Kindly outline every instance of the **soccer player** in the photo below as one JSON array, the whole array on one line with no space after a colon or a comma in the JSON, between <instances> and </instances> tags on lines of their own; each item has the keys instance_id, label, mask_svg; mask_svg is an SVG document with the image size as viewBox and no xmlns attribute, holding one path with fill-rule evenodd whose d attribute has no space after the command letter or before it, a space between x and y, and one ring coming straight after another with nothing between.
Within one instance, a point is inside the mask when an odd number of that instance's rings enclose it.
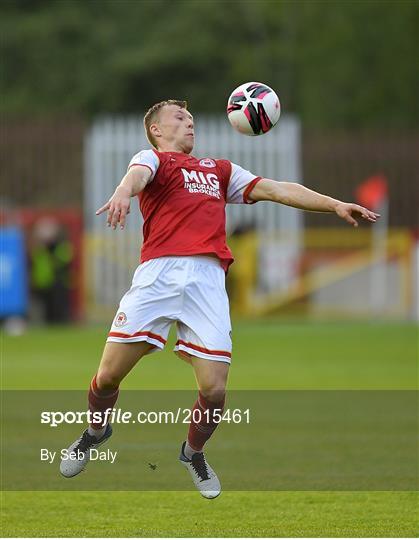
<instances>
[{"instance_id":1,"label":"soccer player","mask_svg":"<svg viewBox=\"0 0 419 540\"><path fill-rule=\"evenodd\" d=\"M97 211L97 215L107 212L107 224L114 229L124 228L132 197L138 196L144 223L140 265L136 268L131 287L122 299L108 336L99 368L91 383L88 396L89 410L98 413L101 421L92 423L69 448L69 452L77 451L77 459L64 458L59 468L65 477L75 476L83 470L89 460L90 450L103 444L112 434L111 424L106 423L106 411L113 408L118 397L120 383L144 355L164 348L171 325L176 322L178 339L174 351L193 366L198 386L198 397L192 409L202 411L192 419L186 439L181 446L179 462L188 469L197 488L205 498L215 498L222 492L217 476L206 460L202 449L214 431L225 401L225 392L232 351L229 305L225 287L225 274L234 259L226 243L225 220L226 203L251 204L260 201L271 201L305 210L335 213L354 227L358 216L374 223L379 215L355 204L346 203L315 192L297 183L277 181L258 176L229 161L209 158L198 159L191 155L194 144L194 121L184 101L166 100L151 107L144 117L144 127L152 149L141 151L132 158L126 174L108 202Z\"/></svg>"}]
</instances>

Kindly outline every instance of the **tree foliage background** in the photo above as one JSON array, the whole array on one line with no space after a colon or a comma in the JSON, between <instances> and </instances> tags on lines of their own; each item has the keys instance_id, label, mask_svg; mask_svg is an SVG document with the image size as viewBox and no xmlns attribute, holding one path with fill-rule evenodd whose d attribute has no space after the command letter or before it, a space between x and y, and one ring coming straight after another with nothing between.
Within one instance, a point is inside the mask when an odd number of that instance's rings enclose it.
<instances>
[{"instance_id":1,"label":"tree foliage background","mask_svg":"<svg viewBox=\"0 0 419 540\"><path fill-rule=\"evenodd\" d=\"M278 91L285 111L299 114L306 126L334 128L414 128L418 122L419 69L417 65L419 26L419 2L403 0L253 1L169 0L4 0L0 3L1 57L1 112L20 115L80 114L88 116L106 112L123 113L143 111L155 102L168 97L187 99L193 111L223 113L229 92L244 81L257 80L265 82Z\"/></svg>"}]
</instances>

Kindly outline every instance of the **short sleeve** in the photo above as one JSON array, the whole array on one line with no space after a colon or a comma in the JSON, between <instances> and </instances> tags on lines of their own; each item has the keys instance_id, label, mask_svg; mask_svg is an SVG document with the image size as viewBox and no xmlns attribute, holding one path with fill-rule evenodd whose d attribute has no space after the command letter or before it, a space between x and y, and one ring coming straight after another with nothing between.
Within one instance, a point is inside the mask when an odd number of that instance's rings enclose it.
<instances>
[{"instance_id":1,"label":"short sleeve","mask_svg":"<svg viewBox=\"0 0 419 540\"><path fill-rule=\"evenodd\" d=\"M156 154L153 150L143 150L136 154L131 160L128 166L128 170L134 166L145 166L150 170L152 174L149 181L153 179L156 173L159 166L159 160Z\"/></svg>"},{"instance_id":2,"label":"short sleeve","mask_svg":"<svg viewBox=\"0 0 419 540\"><path fill-rule=\"evenodd\" d=\"M231 163L231 173L227 191L227 203L238 204L252 204L256 202L248 199L250 193L256 184L261 178L233 163Z\"/></svg>"}]
</instances>

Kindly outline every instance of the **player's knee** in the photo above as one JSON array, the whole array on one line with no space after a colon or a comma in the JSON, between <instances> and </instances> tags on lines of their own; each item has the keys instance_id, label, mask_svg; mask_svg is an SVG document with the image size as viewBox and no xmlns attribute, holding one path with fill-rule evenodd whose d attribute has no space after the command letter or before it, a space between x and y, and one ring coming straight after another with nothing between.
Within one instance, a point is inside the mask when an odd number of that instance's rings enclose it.
<instances>
[{"instance_id":1,"label":"player's knee","mask_svg":"<svg viewBox=\"0 0 419 540\"><path fill-rule=\"evenodd\" d=\"M119 376L115 373L110 370L105 369L103 370L99 370L96 376L96 383L99 390L105 390L114 388L118 387L121 381Z\"/></svg>"},{"instance_id":2,"label":"player's knee","mask_svg":"<svg viewBox=\"0 0 419 540\"><path fill-rule=\"evenodd\" d=\"M200 391L204 398L214 403L218 403L224 400L225 396L225 386L220 384L212 384L201 386Z\"/></svg>"}]
</instances>

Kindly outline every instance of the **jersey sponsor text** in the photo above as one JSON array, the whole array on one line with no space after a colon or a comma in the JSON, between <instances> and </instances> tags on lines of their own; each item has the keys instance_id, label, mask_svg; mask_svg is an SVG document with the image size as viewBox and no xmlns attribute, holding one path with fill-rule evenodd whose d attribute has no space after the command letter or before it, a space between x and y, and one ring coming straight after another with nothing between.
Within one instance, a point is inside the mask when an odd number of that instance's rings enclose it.
<instances>
[{"instance_id":1,"label":"jersey sponsor text","mask_svg":"<svg viewBox=\"0 0 419 540\"><path fill-rule=\"evenodd\" d=\"M198 172L194 170L189 171L181 167L184 179L184 188L188 190L191 193L197 193L209 195L220 199L220 183L216 174L212 173L205 173L201 171Z\"/></svg>"}]
</instances>

